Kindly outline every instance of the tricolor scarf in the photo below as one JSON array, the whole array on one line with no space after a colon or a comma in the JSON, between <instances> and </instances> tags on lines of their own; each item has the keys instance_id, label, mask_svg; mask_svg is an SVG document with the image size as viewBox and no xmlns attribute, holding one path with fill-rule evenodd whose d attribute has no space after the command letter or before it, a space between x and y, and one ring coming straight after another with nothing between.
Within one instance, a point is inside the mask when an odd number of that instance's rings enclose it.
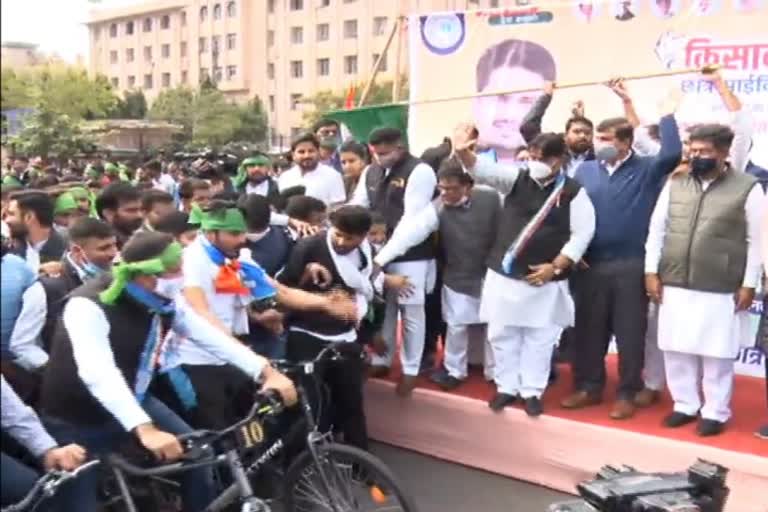
<instances>
[{"instance_id":1,"label":"tricolor scarf","mask_svg":"<svg viewBox=\"0 0 768 512\"><path fill-rule=\"evenodd\" d=\"M525 248L546 219L549 214L555 206L559 206L560 200L566 181L566 177L564 173L560 173L556 179L554 188L537 213L531 219L518 235L510 247L506 252L502 261L502 269L508 275L512 275L515 261L519 255Z\"/></svg>"},{"instance_id":2,"label":"tricolor scarf","mask_svg":"<svg viewBox=\"0 0 768 512\"><path fill-rule=\"evenodd\" d=\"M221 268L213 284L217 293L242 295L251 297L257 301L271 298L276 295L276 290L268 281L266 272L254 262L243 260L233 260L225 255L204 237L198 237L212 262Z\"/></svg>"}]
</instances>

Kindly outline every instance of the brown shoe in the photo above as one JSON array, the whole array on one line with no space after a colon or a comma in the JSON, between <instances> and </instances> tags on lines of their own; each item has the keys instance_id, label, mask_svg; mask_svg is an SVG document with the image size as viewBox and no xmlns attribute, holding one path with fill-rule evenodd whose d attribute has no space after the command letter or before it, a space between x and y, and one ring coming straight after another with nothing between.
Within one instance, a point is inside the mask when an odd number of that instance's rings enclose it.
<instances>
[{"instance_id":1,"label":"brown shoe","mask_svg":"<svg viewBox=\"0 0 768 512\"><path fill-rule=\"evenodd\" d=\"M396 389L396 393L402 397L406 397L410 395L413 390L416 386L417 377L413 376L403 375L397 385Z\"/></svg>"},{"instance_id":2,"label":"brown shoe","mask_svg":"<svg viewBox=\"0 0 768 512\"><path fill-rule=\"evenodd\" d=\"M389 367L381 366L372 366L368 368L368 378L385 378L389 375L390 369Z\"/></svg>"},{"instance_id":3,"label":"brown shoe","mask_svg":"<svg viewBox=\"0 0 768 512\"><path fill-rule=\"evenodd\" d=\"M633 402L636 407L643 408L649 407L654 404L658 402L660 398L660 392L652 389L645 388L636 394Z\"/></svg>"},{"instance_id":4,"label":"brown shoe","mask_svg":"<svg viewBox=\"0 0 768 512\"><path fill-rule=\"evenodd\" d=\"M561 407L568 409L580 409L585 407L597 405L602 402L602 397L593 395L586 391L578 391L565 398L561 402Z\"/></svg>"},{"instance_id":5,"label":"brown shoe","mask_svg":"<svg viewBox=\"0 0 768 512\"><path fill-rule=\"evenodd\" d=\"M626 400L617 400L614 405L610 413L610 418L617 420L621 420L628 419L634 416L635 410L635 406L632 401Z\"/></svg>"}]
</instances>

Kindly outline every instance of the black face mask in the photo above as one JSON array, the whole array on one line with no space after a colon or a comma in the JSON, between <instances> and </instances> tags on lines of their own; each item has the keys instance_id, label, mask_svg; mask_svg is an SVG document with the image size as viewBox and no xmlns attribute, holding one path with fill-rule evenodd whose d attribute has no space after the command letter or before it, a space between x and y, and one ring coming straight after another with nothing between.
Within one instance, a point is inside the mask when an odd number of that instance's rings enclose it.
<instances>
[{"instance_id":1,"label":"black face mask","mask_svg":"<svg viewBox=\"0 0 768 512\"><path fill-rule=\"evenodd\" d=\"M701 177L708 174L717 168L718 162L717 158L713 158L693 157L690 162L691 170L692 174L697 177Z\"/></svg>"}]
</instances>

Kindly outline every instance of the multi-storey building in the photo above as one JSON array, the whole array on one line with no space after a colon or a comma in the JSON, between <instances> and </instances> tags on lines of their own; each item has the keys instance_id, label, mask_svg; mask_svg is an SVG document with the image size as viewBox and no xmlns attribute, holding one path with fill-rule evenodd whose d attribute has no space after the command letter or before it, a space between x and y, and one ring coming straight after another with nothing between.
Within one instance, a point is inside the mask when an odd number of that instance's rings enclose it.
<instances>
[{"instance_id":1,"label":"multi-storey building","mask_svg":"<svg viewBox=\"0 0 768 512\"><path fill-rule=\"evenodd\" d=\"M90 70L107 76L117 90L142 89L150 102L162 89L182 85L195 86L204 76L210 76L224 93L238 101L260 96L268 112L274 140L287 140L303 127L303 104L301 100L321 90L345 91L353 82L361 86L369 76L378 55L382 52L397 17L415 12L428 12L498 6L499 0L157 0L127 7L94 11L88 21L90 44ZM391 80L394 75L396 42L381 64L380 80ZM407 41L402 40L401 73L407 69Z\"/></svg>"}]
</instances>

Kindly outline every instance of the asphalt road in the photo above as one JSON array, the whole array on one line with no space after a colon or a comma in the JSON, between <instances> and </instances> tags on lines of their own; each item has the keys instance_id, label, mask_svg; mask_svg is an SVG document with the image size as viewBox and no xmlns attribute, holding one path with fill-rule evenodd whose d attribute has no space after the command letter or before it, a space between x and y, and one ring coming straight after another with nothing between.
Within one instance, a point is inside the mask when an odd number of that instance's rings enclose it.
<instances>
[{"instance_id":1,"label":"asphalt road","mask_svg":"<svg viewBox=\"0 0 768 512\"><path fill-rule=\"evenodd\" d=\"M548 505L558 501L573 499L571 496L534 485L443 461L383 444L374 444L372 451L384 460L415 497L420 512L546 512Z\"/></svg>"}]
</instances>

